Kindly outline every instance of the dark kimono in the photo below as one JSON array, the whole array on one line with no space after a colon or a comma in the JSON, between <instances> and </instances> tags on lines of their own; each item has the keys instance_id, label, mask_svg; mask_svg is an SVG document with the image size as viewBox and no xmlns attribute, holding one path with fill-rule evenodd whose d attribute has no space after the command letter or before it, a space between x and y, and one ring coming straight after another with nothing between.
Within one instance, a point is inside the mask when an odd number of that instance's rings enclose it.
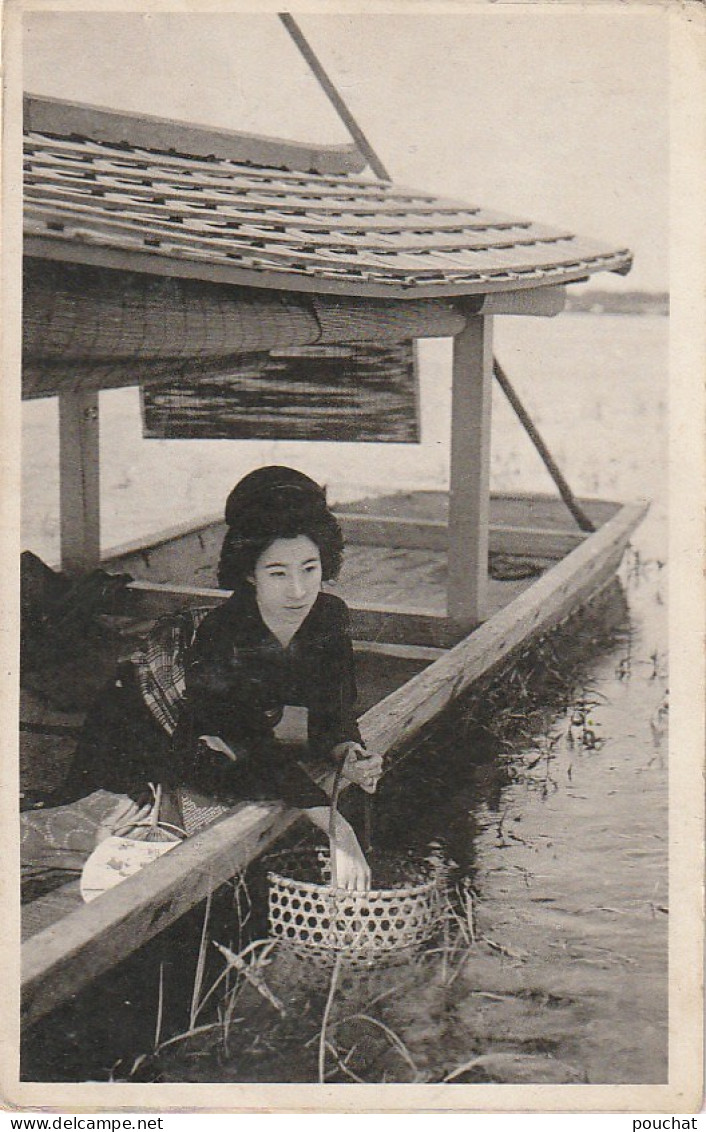
<instances>
[{"instance_id":1,"label":"dark kimono","mask_svg":"<svg viewBox=\"0 0 706 1132\"><path fill-rule=\"evenodd\" d=\"M181 782L224 800L278 799L298 808L328 805L328 795L313 782L297 761L303 756L327 757L335 746L347 740L361 741L355 714L356 688L348 609L342 599L322 592L286 649L262 621L253 588L248 586L205 617L197 632L185 664L186 692L173 745ZM306 709L308 750L281 741L275 734L286 707ZM232 749L236 761L210 750L198 741L201 735L218 736Z\"/></svg>"},{"instance_id":2,"label":"dark kimono","mask_svg":"<svg viewBox=\"0 0 706 1132\"><path fill-rule=\"evenodd\" d=\"M356 688L347 606L335 596L322 594L286 649L263 623L251 587L204 617L186 655L186 694L179 706L176 730L170 735L148 708L134 664L126 664L89 713L69 777L43 808L22 814L22 875L32 883L51 869L79 871L94 846L97 829L131 798L144 802L151 799L148 783L161 783L165 788L160 817L194 833L238 801L280 800L300 809L328 805L329 799L298 763L299 757L328 756L334 746L347 740L361 741L354 711ZM308 728L306 750L280 741L275 733L286 707L306 709ZM198 742L201 735L220 736L234 752L235 762Z\"/></svg>"}]
</instances>

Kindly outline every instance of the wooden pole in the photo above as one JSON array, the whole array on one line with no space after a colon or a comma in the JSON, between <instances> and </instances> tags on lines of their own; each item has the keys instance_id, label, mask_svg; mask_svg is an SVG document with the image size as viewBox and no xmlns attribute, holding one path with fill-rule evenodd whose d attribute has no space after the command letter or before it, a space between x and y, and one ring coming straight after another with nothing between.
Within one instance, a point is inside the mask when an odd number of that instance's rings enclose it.
<instances>
[{"instance_id":1,"label":"wooden pole","mask_svg":"<svg viewBox=\"0 0 706 1132\"><path fill-rule=\"evenodd\" d=\"M63 392L59 397L60 518L61 567L64 572L71 574L83 573L98 566L100 559L99 438L98 391Z\"/></svg>"},{"instance_id":2,"label":"wooden pole","mask_svg":"<svg viewBox=\"0 0 706 1132\"><path fill-rule=\"evenodd\" d=\"M448 581L448 617L459 627L470 628L482 621L485 615L488 568L490 441L493 363L492 344L492 318L488 316L470 316L464 330L454 338L450 471Z\"/></svg>"},{"instance_id":3,"label":"wooden pole","mask_svg":"<svg viewBox=\"0 0 706 1132\"><path fill-rule=\"evenodd\" d=\"M485 346L478 346L483 356L482 375L474 371L474 363L470 361L468 388L463 374L467 360L475 347L461 344L464 332L455 338L450 504L448 616L463 626L482 620L487 582L489 496L490 392L486 388L487 362ZM279 17L377 177L389 181L390 176L345 103L291 14L279 12ZM494 373L555 483L563 500L583 531L593 532L597 529L577 501L542 438L497 360L491 357L489 373ZM457 411L466 414L471 418L477 409L480 414L475 424L464 415L464 423L457 422ZM465 456L467 450L471 460L479 459L480 463L472 469ZM478 399L469 391L472 385L475 389ZM472 498L473 491L483 493Z\"/></svg>"},{"instance_id":4,"label":"wooden pole","mask_svg":"<svg viewBox=\"0 0 706 1132\"><path fill-rule=\"evenodd\" d=\"M292 15L288 13L279 13L280 19L311 69L314 75L375 174L379 179L387 181L391 179L383 164L342 98Z\"/></svg>"},{"instance_id":5,"label":"wooden pole","mask_svg":"<svg viewBox=\"0 0 706 1132\"><path fill-rule=\"evenodd\" d=\"M581 530L592 533L597 529L576 499L538 431L500 364L496 359L494 363L494 374L514 410L533 443L567 507L576 520Z\"/></svg>"}]
</instances>

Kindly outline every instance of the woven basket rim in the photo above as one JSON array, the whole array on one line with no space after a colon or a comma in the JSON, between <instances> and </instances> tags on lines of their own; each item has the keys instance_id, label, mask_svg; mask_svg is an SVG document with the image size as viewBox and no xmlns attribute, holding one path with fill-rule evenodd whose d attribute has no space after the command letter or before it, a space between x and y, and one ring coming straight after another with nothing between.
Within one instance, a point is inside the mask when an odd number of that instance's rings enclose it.
<instances>
[{"instance_id":1,"label":"woven basket rim","mask_svg":"<svg viewBox=\"0 0 706 1132\"><path fill-rule=\"evenodd\" d=\"M439 887L439 881L434 878L416 886L404 888L366 889L349 889L316 882L305 882L270 871L267 875L269 881L277 883L285 883L305 892L323 894L328 893L355 899L388 899L412 896L418 896Z\"/></svg>"},{"instance_id":2,"label":"woven basket rim","mask_svg":"<svg viewBox=\"0 0 706 1132\"><path fill-rule=\"evenodd\" d=\"M350 889L321 882L300 880L283 872L279 872L273 867L269 867L267 873L268 883L282 883L306 893L322 895L329 894L357 899L387 899L422 896L426 893L442 887L442 876L435 874L424 880L411 884L365 889ZM286 860L295 857L305 858L317 856L327 859L329 850L321 849L307 848L300 850L283 850L270 856L269 860L273 862L277 856Z\"/></svg>"}]
</instances>

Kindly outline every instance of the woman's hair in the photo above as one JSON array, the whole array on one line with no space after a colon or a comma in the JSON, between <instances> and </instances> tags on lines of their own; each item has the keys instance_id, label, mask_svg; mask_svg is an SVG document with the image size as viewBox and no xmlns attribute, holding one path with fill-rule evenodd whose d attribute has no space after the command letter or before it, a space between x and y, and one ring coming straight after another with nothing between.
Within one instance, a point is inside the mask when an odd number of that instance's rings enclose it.
<instances>
[{"instance_id":1,"label":"woman's hair","mask_svg":"<svg viewBox=\"0 0 706 1132\"><path fill-rule=\"evenodd\" d=\"M338 576L342 560L343 538L339 524L327 505L325 491L307 476L291 468L272 466L252 472L239 482L230 494L226 503L225 516L228 528L222 546L218 570L218 585L224 589L235 590L241 588L253 573L257 562L264 551L277 539L307 536L320 551L323 579L328 582Z\"/></svg>"}]
</instances>

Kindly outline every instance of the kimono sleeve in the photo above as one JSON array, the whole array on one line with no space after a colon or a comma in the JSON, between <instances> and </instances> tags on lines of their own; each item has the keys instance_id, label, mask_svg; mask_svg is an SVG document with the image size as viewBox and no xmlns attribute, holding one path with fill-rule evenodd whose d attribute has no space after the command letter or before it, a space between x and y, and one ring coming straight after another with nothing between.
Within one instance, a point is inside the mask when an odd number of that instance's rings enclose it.
<instances>
[{"instance_id":1,"label":"kimono sleeve","mask_svg":"<svg viewBox=\"0 0 706 1132\"><path fill-rule=\"evenodd\" d=\"M349 611L344 602L336 598L332 608L323 651L324 663L320 687L309 717L309 738L312 749L321 755L328 755L335 746L346 741L353 741L363 745L356 713L357 687Z\"/></svg>"},{"instance_id":2,"label":"kimono sleeve","mask_svg":"<svg viewBox=\"0 0 706 1132\"><path fill-rule=\"evenodd\" d=\"M187 655L185 665L185 680L186 690L182 723L188 723L192 739L202 733L221 736L228 743L237 744L252 733L258 717L249 708L248 675L238 661L227 619L218 609L203 622Z\"/></svg>"}]
</instances>

